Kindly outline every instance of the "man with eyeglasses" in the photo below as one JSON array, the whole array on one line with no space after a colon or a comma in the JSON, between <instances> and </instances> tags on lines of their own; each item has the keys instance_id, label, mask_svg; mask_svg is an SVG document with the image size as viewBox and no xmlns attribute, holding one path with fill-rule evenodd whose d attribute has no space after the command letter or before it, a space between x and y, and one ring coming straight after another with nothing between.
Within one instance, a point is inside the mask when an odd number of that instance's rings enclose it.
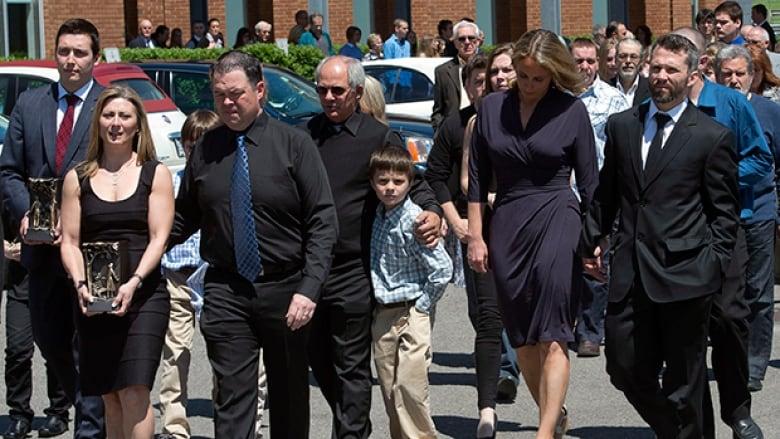
<instances>
[{"instance_id":1,"label":"man with eyeglasses","mask_svg":"<svg viewBox=\"0 0 780 439\"><path fill-rule=\"evenodd\" d=\"M583 38L576 38L571 45L571 53L577 67L587 80L587 89L579 97L585 105L589 115L596 143L596 157L600 170L604 161L604 147L606 140L605 128L608 118L613 114L626 110L631 106L621 92L598 78L599 64L597 47L593 41ZM575 333L578 357L596 357L600 355L600 345L604 335L604 319L608 298L608 282L604 282L585 274L585 281ZM605 256L602 263L605 273L609 264L609 252L605 250Z\"/></svg>"},{"instance_id":2,"label":"man with eyeglasses","mask_svg":"<svg viewBox=\"0 0 780 439\"><path fill-rule=\"evenodd\" d=\"M780 54L774 52L770 50L770 36L764 28L759 26L751 26L744 32L747 45L748 44L752 44L764 49L771 62L773 73L776 75L780 74Z\"/></svg>"},{"instance_id":3,"label":"man with eyeglasses","mask_svg":"<svg viewBox=\"0 0 780 439\"><path fill-rule=\"evenodd\" d=\"M638 105L650 97L649 83L640 73L640 68L642 60L642 45L638 40L631 38L620 40L615 51L618 64L618 74L610 83L624 96L626 100L632 107Z\"/></svg>"},{"instance_id":4,"label":"man with eyeglasses","mask_svg":"<svg viewBox=\"0 0 780 439\"><path fill-rule=\"evenodd\" d=\"M312 323L308 348L311 369L333 413L332 438L367 438L371 433L370 413L371 399L371 327L373 307L369 268L370 232L378 201L370 185L368 171L369 157L374 150L389 144L403 146L399 136L369 115L356 111L364 88L365 73L359 61L345 56L332 56L321 61L315 72L318 93L323 112L309 120L307 127L318 148L327 172L337 211L339 230L332 266L321 292ZM433 192L423 179L416 179L410 193L413 201L425 210L417 219L417 237L424 242L435 244L443 213Z\"/></svg>"},{"instance_id":5,"label":"man with eyeglasses","mask_svg":"<svg viewBox=\"0 0 780 439\"><path fill-rule=\"evenodd\" d=\"M462 20L453 27L453 39L458 55L451 60L438 66L435 70L434 103L431 120L435 132L446 117L456 113L470 104L461 80L461 70L473 55L478 52L480 31L478 26L473 22Z\"/></svg>"}]
</instances>

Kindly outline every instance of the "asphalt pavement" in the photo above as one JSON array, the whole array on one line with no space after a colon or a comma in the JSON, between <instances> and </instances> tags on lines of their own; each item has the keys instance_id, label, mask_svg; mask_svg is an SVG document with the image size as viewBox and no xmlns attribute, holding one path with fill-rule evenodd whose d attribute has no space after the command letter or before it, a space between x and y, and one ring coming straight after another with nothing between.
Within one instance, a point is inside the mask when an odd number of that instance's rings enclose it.
<instances>
[{"instance_id":1,"label":"asphalt pavement","mask_svg":"<svg viewBox=\"0 0 780 439\"><path fill-rule=\"evenodd\" d=\"M438 306L433 336L434 358L430 373L432 413L441 438L474 438L478 418L476 396L474 361L472 357L474 334L467 316L464 290L450 287ZM572 354L572 371L567 403L570 415L570 429L566 437L596 439L650 439L654 437L651 431L619 392L612 387L605 372L604 357L581 359ZM195 338L190 375L190 391L188 412L194 438L213 438L211 395L211 376L202 337L198 331ZM754 394L753 405L753 417L762 427L767 439L780 438L780 362L780 334L776 325L772 359L762 391ZM513 438L534 438L538 416L536 407L525 387L521 383L516 402L498 405L498 437ZM330 412L316 385L311 386L311 438L326 439L330 436ZM44 419L43 410L46 406L45 375L41 358L36 354L34 365L33 407L36 411L34 428L42 424ZM371 418L373 422L373 438L389 438L387 420L378 387L374 385ZM0 386L0 432L6 430L9 420L4 399L5 387L4 381ZM731 433L724 424L718 423L718 438L730 439ZM0 326L0 347L5 348L5 324ZM152 397L157 416L158 389L156 385ZM3 300L1 321L5 321L5 304ZM776 304L780 303L780 290L776 289ZM711 381L713 394L717 395L716 385ZM263 426L267 436L267 417Z\"/></svg>"}]
</instances>

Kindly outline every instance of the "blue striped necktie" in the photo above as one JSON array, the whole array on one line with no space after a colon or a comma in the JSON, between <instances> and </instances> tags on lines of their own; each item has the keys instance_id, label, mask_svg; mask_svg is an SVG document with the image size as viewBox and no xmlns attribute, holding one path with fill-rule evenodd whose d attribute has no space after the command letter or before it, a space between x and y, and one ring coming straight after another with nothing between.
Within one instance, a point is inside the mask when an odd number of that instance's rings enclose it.
<instances>
[{"instance_id":1,"label":"blue striped necktie","mask_svg":"<svg viewBox=\"0 0 780 439\"><path fill-rule=\"evenodd\" d=\"M234 249L237 271L241 276L251 282L255 281L258 276L262 271L262 267L253 213L252 192L247 154L244 135L238 135L237 140L235 159L231 180L230 201L232 217Z\"/></svg>"}]
</instances>

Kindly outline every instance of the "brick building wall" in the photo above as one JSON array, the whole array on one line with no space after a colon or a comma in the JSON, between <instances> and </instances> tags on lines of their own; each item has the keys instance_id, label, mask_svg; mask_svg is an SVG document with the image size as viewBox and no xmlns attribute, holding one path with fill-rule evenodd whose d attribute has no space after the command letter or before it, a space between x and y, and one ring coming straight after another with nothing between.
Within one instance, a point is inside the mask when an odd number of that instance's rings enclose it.
<instances>
[{"instance_id":1,"label":"brick building wall","mask_svg":"<svg viewBox=\"0 0 780 439\"><path fill-rule=\"evenodd\" d=\"M333 44L342 44L346 42L346 29L353 24L353 6L351 0L343 1L328 1L328 15L329 31ZM370 30L362 30L367 32Z\"/></svg>"},{"instance_id":2,"label":"brick building wall","mask_svg":"<svg viewBox=\"0 0 780 439\"><path fill-rule=\"evenodd\" d=\"M101 47L124 47L124 4L123 0L80 0L77 10L79 11L78 16L92 22L98 29L100 35ZM45 50L45 57L50 59L54 57L55 38L60 25L66 20L74 17L74 6L72 0L48 0L43 2L44 22L44 34L43 43Z\"/></svg>"},{"instance_id":3,"label":"brick building wall","mask_svg":"<svg viewBox=\"0 0 780 439\"><path fill-rule=\"evenodd\" d=\"M474 1L440 0L433 1L419 0L411 0L411 14L414 31L418 34L418 39L425 35L438 35L437 25L440 20L445 19L450 19L455 23L464 17L476 18L476 6Z\"/></svg>"},{"instance_id":4,"label":"brick building wall","mask_svg":"<svg viewBox=\"0 0 780 439\"><path fill-rule=\"evenodd\" d=\"M590 35L592 32L593 8L593 4L592 0L561 0L561 32L565 35Z\"/></svg>"},{"instance_id":5,"label":"brick building wall","mask_svg":"<svg viewBox=\"0 0 780 439\"><path fill-rule=\"evenodd\" d=\"M278 1L272 1L272 12L274 35L279 38L287 38L289 31L295 24L295 13L299 10L306 10L308 5L307 0L292 0Z\"/></svg>"},{"instance_id":6,"label":"brick building wall","mask_svg":"<svg viewBox=\"0 0 780 439\"><path fill-rule=\"evenodd\" d=\"M633 29L640 25L644 24L648 26L656 37L670 31L682 26L688 26L692 24L691 15L691 5L690 0L646 0L643 2L632 2L629 6L629 19L628 28Z\"/></svg>"}]
</instances>

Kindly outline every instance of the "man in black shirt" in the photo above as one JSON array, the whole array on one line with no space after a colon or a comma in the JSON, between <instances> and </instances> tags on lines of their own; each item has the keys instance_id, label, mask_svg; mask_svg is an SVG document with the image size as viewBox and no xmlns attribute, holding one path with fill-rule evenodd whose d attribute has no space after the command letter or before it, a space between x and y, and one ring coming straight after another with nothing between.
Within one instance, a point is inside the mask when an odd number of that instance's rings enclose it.
<instances>
[{"instance_id":1,"label":"man in black shirt","mask_svg":"<svg viewBox=\"0 0 780 439\"><path fill-rule=\"evenodd\" d=\"M268 381L272 438L307 438L309 428L309 395L306 347L312 315L323 283L327 275L338 228L335 210L326 173L316 148L306 134L268 117L262 110L261 103L266 92L259 60L242 52L232 51L221 56L212 68L211 76L216 109L224 125L206 133L194 149L185 171L176 204L176 218L171 240L173 244L181 243L196 230L201 229L201 256L209 265L204 284L206 294L200 325L217 382L214 423L216 438L255 438L254 423L257 397L258 349L263 348Z\"/></svg>"},{"instance_id":2,"label":"man in black shirt","mask_svg":"<svg viewBox=\"0 0 780 439\"><path fill-rule=\"evenodd\" d=\"M371 392L370 368L371 322L373 309L369 269L370 237L372 224L378 201L369 183L368 165L370 153L386 144L402 145L399 136L370 116L357 112L357 103L363 91L365 74L358 60L335 55L322 61L315 72L319 97L324 112L314 117L307 126L319 149L333 191L339 223L339 233L334 252L333 266L325 283L312 326L309 350L311 368L333 413L333 437L367 438L371 433L370 414ZM411 199L425 210L418 219L418 238L434 243L438 236L441 211L432 190L419 178L411 190Z\"/></svg>"}]
</instances>

